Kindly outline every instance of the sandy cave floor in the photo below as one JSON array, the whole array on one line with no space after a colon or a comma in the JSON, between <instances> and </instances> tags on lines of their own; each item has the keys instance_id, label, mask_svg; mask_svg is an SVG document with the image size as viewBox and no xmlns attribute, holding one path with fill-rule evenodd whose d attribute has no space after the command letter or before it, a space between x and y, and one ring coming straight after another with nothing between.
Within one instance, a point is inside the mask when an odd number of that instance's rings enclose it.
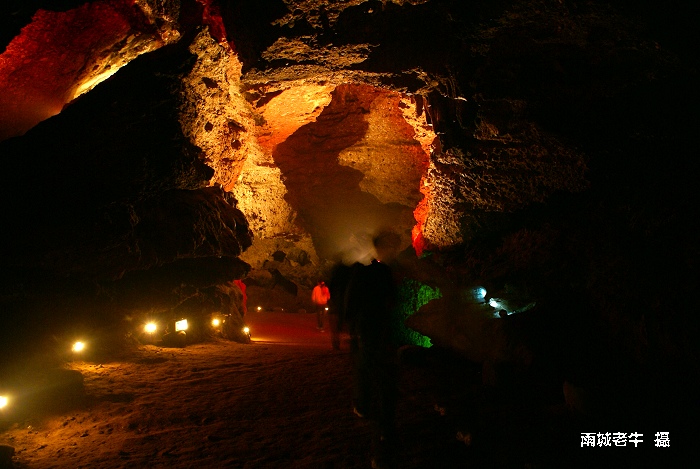
<instances>
[{"instance_id":1,"label":"sandy cave floor","mask_svg":"<svg viewBox=\"0 0 700 469\"><path fill-rule=\"evenodd\" d=\"M0 443L15 447L14 467L31 469L66 468L370 468L372 423L353 415L351 358L346 336L341 352L331 349L328 333L316 330L314 314L268 312L248 314L254 342L243 344L222 340L190 345L183 349L144 346L122 361L106 363L76 362L69 365L83 374L86 398L74 408L57 414L33 418L0 433ZM575 449L580 441L578 435L566 433L566 417L556 405L535 416L514 410L485 394L478 371L424 351L402 360L397 418L400 444L398 468L517 467L562 467L562 445ZM470 433L472 441L460 439ZM476 425L476 421L492 423Z\"/></svg>"}]
</instances>

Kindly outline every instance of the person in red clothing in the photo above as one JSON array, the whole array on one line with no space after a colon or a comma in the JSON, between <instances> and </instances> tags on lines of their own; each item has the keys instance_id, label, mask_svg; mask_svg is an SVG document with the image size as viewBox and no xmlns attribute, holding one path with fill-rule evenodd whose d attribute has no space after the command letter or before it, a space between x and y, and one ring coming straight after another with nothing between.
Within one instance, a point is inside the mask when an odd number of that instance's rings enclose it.
<instances>
[{"instance_id":1,"label":"person in red clothing","mask_svg":"<svg viewBox=\"0 0 700 469\"><path fill-rule=\"evenodd\" d=\"M312 301L315 306L317 317L317 325L318 329L323 329L324 326L323 321L324 314L327 309L330 298L330 294L329 290L324 281L320 280L319 281L312 291Z\"/></svg>"}]
</instances>

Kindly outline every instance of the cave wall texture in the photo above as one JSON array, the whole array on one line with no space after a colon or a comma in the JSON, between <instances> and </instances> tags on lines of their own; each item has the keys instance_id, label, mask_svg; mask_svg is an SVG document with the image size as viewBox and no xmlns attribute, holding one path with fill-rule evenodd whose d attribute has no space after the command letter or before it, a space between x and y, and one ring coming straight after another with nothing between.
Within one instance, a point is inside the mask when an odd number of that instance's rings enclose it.
<instances>
[{"instance_id":1,"label":"cave wall texture","mask_svg":"<svg viewBox=\"0 0 700 469\"><path fill-rule=\"evenodd\" d=\"M696 372L698 320L693 301L698 254L693 225L698 164L694 154L698 122L696 4L679 0L661 5L636 1L456 0L117 0L11 1L2 7L0 71L0 145L3 225L1 297L9 331L23 331L30 316L44 319L80 309L85 317L114 319L140 310L172 309L194 298L218 297L213 291L233 279L248 278L254 299L270 299L269 307L304 308L309 289L334 261L368 259L367 239L388 226L402 238L402 274L440 289L443 295L408 320L416 330L481 362L511 361L527 367L542 362L574 382L640 367L669 375L680 369ZM463 293L478 285L517 304L537 304L530 313L496 322Z\"/></svg>"}]
</instances>

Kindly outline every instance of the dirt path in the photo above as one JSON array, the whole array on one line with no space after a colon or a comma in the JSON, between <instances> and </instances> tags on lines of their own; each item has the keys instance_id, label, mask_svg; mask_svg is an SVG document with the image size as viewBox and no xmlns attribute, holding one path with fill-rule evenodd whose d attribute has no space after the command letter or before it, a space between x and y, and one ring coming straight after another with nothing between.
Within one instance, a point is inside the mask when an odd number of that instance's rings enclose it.
<instances>
[{"instance_id":1,"label":"dirt path","mask_svg":"<svg viewBox=\"0 0 700 469\"><path fill-rule=\"evenodd\" d=\"M104 469L136 468L355 469L370 467L373 430L369 422L352 413L352 371L347 339L341 352L332 350L328 333L316 330L315 315L299 313L253 313L248 319L254 341L248 345L223 340L179 348L142 347L116 362L73 362L70 367L84 376L85 398L61 411L56 408L69 402L32 402L53 412L35 412L3 432L0 427L0 444L15 448L14 468L25 469L75 468ZM545 400L535 387L529 396L481 385L480 367L463 361L443 349L402 349L397 412L399 469L516 468L547 469L605 467L688 467L669 464L667 454L650 446L648 451L583 451L579 445L581 431L596 431L588 424L578 429L564 405Z\"/></svg>"},{"instance_id":2,"label":"dirt path","mask_svg":"<svg viewBox=\"0 0 700 469\"><path fill-rule=\"evenodd\" d=\"M74 363L71 367L84 375L87 402L69 412L27 421L0 434L0 443L15 447L15 467L37 469L60 468L334 468L369 468L371 429L368 422L355 416L351 409L352 377L348 347L340 351L331 350L328 334L316 330L314 316L309 314L264 313L249 318L254 340L250 345L225 341L188 345L184 350L146 346L125 360L109 363ZM455 438L455 429L446 424L431 387L420 374L429 370L416 366L402 374L401 397L398 414L401 444L400 468L458 467L466 446Z\"/></svg>"}]
</instances>

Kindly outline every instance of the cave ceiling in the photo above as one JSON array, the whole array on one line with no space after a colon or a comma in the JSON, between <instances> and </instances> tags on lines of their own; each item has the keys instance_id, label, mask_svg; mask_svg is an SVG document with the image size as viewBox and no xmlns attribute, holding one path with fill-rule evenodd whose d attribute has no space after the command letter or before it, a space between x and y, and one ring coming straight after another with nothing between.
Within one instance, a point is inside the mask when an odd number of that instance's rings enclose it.
<instances>
[{"instance_id":1,"label":"cave ceiling","mask_svg":"<svg viewBox=\"0 0 700 469\"><path fill-rule=\"evenodd\" d=\"M110 92L129 93L120 82L134 86L134 96L150 93L148 78L139 91L139 72L168 78L169 97L121 110L132 116L121 121L123 139L152 137L179 142L179 171L189 177L166 187L177 189L214 186L233 196L261 250L248 249L248 263L260 265L270 252L281 249L300 249L313 259L333 259L342 252L367 250L366 239L388 226L418 250L451 247L469 240L474 226L483 224L483 213L510 213L548 200L555 194L586 191L590 183L585 131L596 131L599 146L613 133L594 117L596 104L652 84L673 68L678 57L654 40L637 16L624 14L627 2L503 1L466 2L454 0L266 0L262 1L144 0L44 1L10 2L4 6L0 66L0 138L9 142L3 149L26 154L51 149L16 150L23 138L43 139L73 125L85 125L84 131L96 136L95 126L108 124L109 118L87 122L80 112L109 113ZM123 180L104 184L115 191L94 203L92 209L154 196L158 188L119 193ZM93 158L120 158L119 153L131 151L125 143L110 141L111 150L90 149ZM113 175L96 173L117 164L93 164L84 176L94 183ZM158 122L143 117L151 110L167 106ZM52 185L51 174L36 176L43 184ZM152 129L131 135L131 129L145 125ZM592 119L580 128L581 112ZM73 139L88 138L85 133L75 131ZM131 173L132 180L145 181L147 177ZM64 141L59 145L87 146Z\"/></svg>"}]
</instances>

